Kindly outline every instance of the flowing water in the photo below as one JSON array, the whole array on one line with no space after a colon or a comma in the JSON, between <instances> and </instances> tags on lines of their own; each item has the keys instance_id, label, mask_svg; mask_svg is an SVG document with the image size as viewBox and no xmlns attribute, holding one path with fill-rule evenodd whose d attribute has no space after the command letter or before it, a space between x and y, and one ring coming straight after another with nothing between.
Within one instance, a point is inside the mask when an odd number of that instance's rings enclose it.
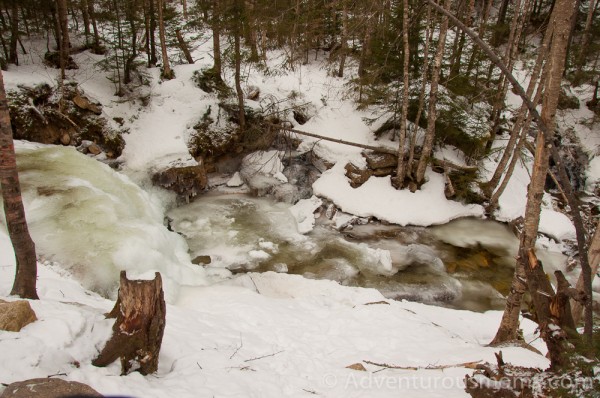
<instances>
[{"instance_id":1,"label":"flowing water","mask_svg":"<svg viewBox=\"0 0 600 398\"><path fill-rule=\"evenodd\" d=\"M441 226L427 228L394 226L371 223L340 232L327 217L321 214L314 229L306 235L298 233L296 221L289 209L291 205L239 195L211 194L201 196L196 202L169 211L172 227L179 234L169 231L163 224L162 208L147 193L121 174L71 148L22 145L17 152L20 177L29 225L39 255L65 266L87 287L108 296L115 295L120 270L127 270L131 277L153 277L155 271L162 272L167 297L176 298L178 285L201 285L207 283L206 267L214 275L227 274L217 269L226 268L234 272L285 272L335 280L344 285L376 288L389 298L406 299L471 310L500 309L503 305L502 294L508 293L518 242L506 226L495 222L473 219L457 220ZM563 254L537 250L548 272L564 264ZM191 259L198 256L211 263L203 267L191 264Z\"/></svg>"},{"instance_id":2,"label":"flowing water","mask_svg":"<svg viewBox=\"0 0 600 398\"><path fill-rule=\"evenodd\" d=\"M269 200L235 195L210 195L202 197L194 203L173 210L168 214L173 221L173 228L187 239L192 256L210 256L208 267L224 267L236 272L261 272L270 271L300 274L310 278L335 280L344 285L377 288L388 298L406 299L451 307L478 311L503 308L503 294L507 293L510 285L518 242L507 226L495 222L476 219L461 219L436 227L404 227L376 224L357 225L347 232L336 231L325 216L318 217L316 228L307 235L301 235L296 231L295 220L288 211L289 205L273 202ZM547 267L558 268L566 259L562 254L539 249L537 253ZM385 265L391 260L391 268Z\"/></svg>"}]
</instances>

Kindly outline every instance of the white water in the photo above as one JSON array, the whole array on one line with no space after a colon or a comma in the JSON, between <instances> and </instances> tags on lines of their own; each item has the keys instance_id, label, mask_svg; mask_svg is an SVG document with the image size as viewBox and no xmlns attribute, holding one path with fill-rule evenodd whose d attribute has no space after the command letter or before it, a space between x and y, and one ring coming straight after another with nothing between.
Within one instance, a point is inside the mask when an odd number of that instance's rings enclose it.
<instances>
[{"instance_id":1,"label":"white water","mask_svg":"<svg viewBox=\"0 0 600 398\"><path fill-rule=\"evenodd\" d=\"M205 284L205 272L190 262L187 245L182 237L168 230L163 224L163 212L160 206L144 191L126 177L105 165L78 152L73 147L65 147L18 144L17 155L19 174L29 227L39 256L62 264L87 287L107 296L113 296L116 291L120 270L126 270L130 278L153 278L155 270L162 273L167 299L174 300L180 284Z\"/></svg>"},{"instance_id":2,"label":"white water","mask_svg":"<svg viewBox=\"0 0 600 398\"><path fill-rule=\"evenodd\" d=\"M211 257L207 270L227 276L230 271L271 271L301 274L308 278L335 280L342 284L378 288L386 297L412 300L477 310L503 307L502 297L495 288L509 284L518 241L504 225L476 219L457 220L446 225L432 228L364 225L342 234L332 228L332 223L322 216L313 231L305 235L298 232L296 220L289 210L291 205L237 195L204 195L195 202L168 212L173 228L182 235L169 231L163 224L163 210L159 204L126 177L103 164L87 157L70 148L20 144L17 152L21 182L29 224L39 255L64 266L89 288L108 296L115 295L120 270L126 270L131 278L152 278L156 270L162 273L168 300L174 301L181 285L201 285L206 283L206 272L201 266L193 265L190 259L200 255ZM562 268L565 259L562 254L539 250L538 254L549 269ZM484 252L483 266L477 263L481 258L467 259L469 266L452 269L454 263L468 254L477 256L479 250Z\"/></svg>"}]
</instances>

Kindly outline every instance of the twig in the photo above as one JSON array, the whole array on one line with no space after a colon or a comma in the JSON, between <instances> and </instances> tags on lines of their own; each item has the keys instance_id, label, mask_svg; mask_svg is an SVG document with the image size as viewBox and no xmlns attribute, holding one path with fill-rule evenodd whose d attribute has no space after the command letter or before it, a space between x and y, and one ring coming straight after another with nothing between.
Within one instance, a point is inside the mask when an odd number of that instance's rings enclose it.
<instances>
[{"instance_id":1,"label":"twig","mask_svg":"<svg viewBox=\"0 0 600 398\"><path fill-rule=\"evenodd\" d=\"M67 376L67 374L65 373L55 373L57 374L48 375L47 378L49 378L57 376Z\"/></svg>"},{"instance_id":2,"label":"twig","mask_svg":"<svg viewBox=\"0 0 600 398\"><path fill-rule=\"evenodd\" d=\"M249 359L243 361L246 362L250 362L256 360L262 359L267 357L271 357L276 355L285 351L286 350L282 350L271 354L262 356Z\"/></svg>"},{"instance_id":3,"label":"twig","mask_svg":"<svg viewBox=\"0 0 600 398\"><path fill-rule=\"evenodd\" d=\"M471 369L474 369L476 365L482 361L482 360L466 362L461 363L457 364L447 365L428 365L425 367L419 366L421 367L401 366L393 365L382 363L378 363L366 360L363 360L364 363L385 368L393 369L412 370L418 370L422 369L431 370L437 370L451 368L459 367L463 367Z\"/></svg>"},{"instance_id":4,"label":"twig","mask_svg":"<svg viewBox=\"0 0 600 398\"><path fill-rule=\"evenodd\" d=\"M199 369L203 370L202 366L197 362L196 363L199 368Z\"/></svg>"},{"instance_id":5,"label":"twig","mask_svg":"<svg viewBox=\"0 0 600 398\"><path fill-rule=\"evenodd\" d=\"M260 294L261 294L255 282L251 276L250 274L249 277L253 284L257 293Z\"/></svg>"},{"instance_id":6,"label":"twig","mask_svg":"<svg viewBox=\"0 0 600 398\"><path fill-rule=\"evenodd\" d=\"M240 334L240 344L237 348L232 354L229 359L232 359L243 346L243 341L241 333Z\"/></svg>"}]
</instances>

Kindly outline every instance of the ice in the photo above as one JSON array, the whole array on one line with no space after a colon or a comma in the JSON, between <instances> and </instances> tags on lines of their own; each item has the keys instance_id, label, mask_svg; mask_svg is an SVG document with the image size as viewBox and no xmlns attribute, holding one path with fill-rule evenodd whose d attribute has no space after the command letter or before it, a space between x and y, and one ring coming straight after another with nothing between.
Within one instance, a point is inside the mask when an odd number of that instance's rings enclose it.
<instances>
[{"instance_id":1,"label":"ice","mask_svg":"<svg viewBox=\"0 0 600 398\"><path fill-rule=\"evenodd\" d=\"M186 243L182 237L168 230L163 224L162 210L149 195L123 175L116 172L105 165L81 154L71 147L40 146L33 148L25 146L21 147L17 142L17 153L20 170L20 179L30 230L39 255L59 262L70 270L86 287L111 297L116 293L120 270L126 270L130 278L152 275L154 271L160 271L163 275L167 296L171 301L176 297L179 284L206 284L206 278L202 270L191 264Z\"/></svg>"}]
</instances>

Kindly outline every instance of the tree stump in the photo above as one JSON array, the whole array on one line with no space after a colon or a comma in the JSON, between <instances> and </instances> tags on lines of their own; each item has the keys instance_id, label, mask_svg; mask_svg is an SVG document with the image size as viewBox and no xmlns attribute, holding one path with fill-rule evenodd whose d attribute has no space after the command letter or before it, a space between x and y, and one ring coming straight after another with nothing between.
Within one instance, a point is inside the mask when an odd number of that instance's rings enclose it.
<instances>
[{"instance_id":1,"label":"tree stump","mask_svg":"<svg viewBox=\"0 0 600 398\"><path fill-rule=\"evenodd\" d=\"M157 272L154 280L128 280L125 271L121 271L118 298L113 310L107 314L107 318L117 318L113 327L113 335L97 358L93 360L92 365L101 367L106 366L120 358L122 369L122 376L136 370L144 375L157 371L159 354L165 327L166 307L162 286L162 280L159 272Z\"/></svg>"}]
</instances>

